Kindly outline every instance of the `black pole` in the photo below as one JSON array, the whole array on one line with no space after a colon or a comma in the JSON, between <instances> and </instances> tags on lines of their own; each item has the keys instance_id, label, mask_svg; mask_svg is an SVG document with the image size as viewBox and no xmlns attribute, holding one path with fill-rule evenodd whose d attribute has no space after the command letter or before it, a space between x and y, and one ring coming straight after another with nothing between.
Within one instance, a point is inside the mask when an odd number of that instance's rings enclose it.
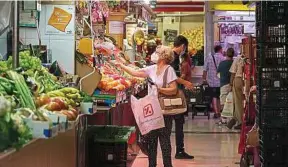
<instances>
[{"instance_id":1,"label":"black pole","mask_svg":"<svg viewBox=\"0 0 288 167\"><path fill-rule=\"evenodd\" d=\"M19 67L19 35L19 5L21 2L22 1L14 0L13 7L13 19L12 24L13 22L12 40L12 51L13 67L14 69L18 67Z\"/></svg>"}]
</instances>

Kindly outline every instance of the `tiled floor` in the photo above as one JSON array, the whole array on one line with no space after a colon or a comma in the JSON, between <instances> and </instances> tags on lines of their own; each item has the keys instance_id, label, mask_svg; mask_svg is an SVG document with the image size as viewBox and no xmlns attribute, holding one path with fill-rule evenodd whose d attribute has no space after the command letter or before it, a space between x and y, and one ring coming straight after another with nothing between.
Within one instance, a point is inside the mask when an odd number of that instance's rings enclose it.
<instances>
[{"instance_id":1,"label":"tiled floor","mask_svg":"<svg viewBox=\"0 0 288 167\"><path fill-rule=\"evenodd\" d=\"M186 151L191 154L195 156L195 160L177 160L173 159L174 167L236 167L240 166L234 163L239 162L240 157L237 153L239 138L239 134L234 131L230 131L224 127L220 127L216 125L214 120L208 120L205 118L198 117L193 120L192 121L190 116L190 120L186 121L185 128L185 143ZM132 167L148 167L148 158L144 155L140 153L132 165ZM158 157L158 161L159 167L163 167L160 148L159 147ZM172 145L175 146L175 137L173 133L171 140L172 140ZM175 151L174 147L173 148L173 157Z\"/></svg>"}]
</instances>

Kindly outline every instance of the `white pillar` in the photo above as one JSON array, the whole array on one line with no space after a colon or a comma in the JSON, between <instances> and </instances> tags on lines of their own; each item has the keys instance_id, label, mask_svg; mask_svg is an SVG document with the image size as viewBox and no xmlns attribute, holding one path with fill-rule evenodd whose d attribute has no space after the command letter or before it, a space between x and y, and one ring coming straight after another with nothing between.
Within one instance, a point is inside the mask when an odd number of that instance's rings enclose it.
<instances>
[{"instance_id":1,"label":"white pillar","mask_svg":"<svg viewBox=\"0 0 288 167\"><path fill-rule=\"evenodd\" d=\"M205 21L204 27L205 31L204 34L205 32L204 47L204 57L210 54L211 53L213 53L214 43L214 28L213 17L213 13L210 11L209 2L207 1L206 0L204 9L205 13L205 17L204 21Z\"/></svg>"}]
</instances>

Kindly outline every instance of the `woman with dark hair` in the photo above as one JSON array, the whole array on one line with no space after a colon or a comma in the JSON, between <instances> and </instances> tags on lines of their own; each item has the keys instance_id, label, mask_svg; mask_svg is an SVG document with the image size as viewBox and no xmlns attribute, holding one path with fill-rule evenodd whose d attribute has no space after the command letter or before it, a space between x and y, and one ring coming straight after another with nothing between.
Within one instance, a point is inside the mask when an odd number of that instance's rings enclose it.
<instances>
[{"instance_id":1,"label":"woman with dark hair","mask_svg":"<svg viewBox=\"0 0 288 167\"><path fill-rule=\"evenodd\" d=\"M186 53L185 53L181 56L180 61L180 70L181 74L180 72L181 76L180 77L185 80L191 82L192 77L191 74L191 63L192 65L189 55Z\"/></svg>"}]
</instances>

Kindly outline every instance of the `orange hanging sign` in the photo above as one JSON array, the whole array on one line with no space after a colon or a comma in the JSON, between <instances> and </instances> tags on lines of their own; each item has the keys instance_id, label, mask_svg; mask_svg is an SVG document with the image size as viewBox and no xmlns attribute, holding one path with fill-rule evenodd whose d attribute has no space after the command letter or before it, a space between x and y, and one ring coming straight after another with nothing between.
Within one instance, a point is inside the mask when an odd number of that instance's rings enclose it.
<instances>
[{"instance_id":1,"label":"orange hanging sign","mask_svg":"<svg viewBox=\"0 0 288 167\"><path fill-rule=\"evenodd\" d=\"M52 13L48 22L48 26L49 25L53 27L62 32L65 32L66 27L68 26L72 18L72 14L71 14L64 10L60 8L56 7L54 7L53 13Z\"/></svg>"}]
</instances>

